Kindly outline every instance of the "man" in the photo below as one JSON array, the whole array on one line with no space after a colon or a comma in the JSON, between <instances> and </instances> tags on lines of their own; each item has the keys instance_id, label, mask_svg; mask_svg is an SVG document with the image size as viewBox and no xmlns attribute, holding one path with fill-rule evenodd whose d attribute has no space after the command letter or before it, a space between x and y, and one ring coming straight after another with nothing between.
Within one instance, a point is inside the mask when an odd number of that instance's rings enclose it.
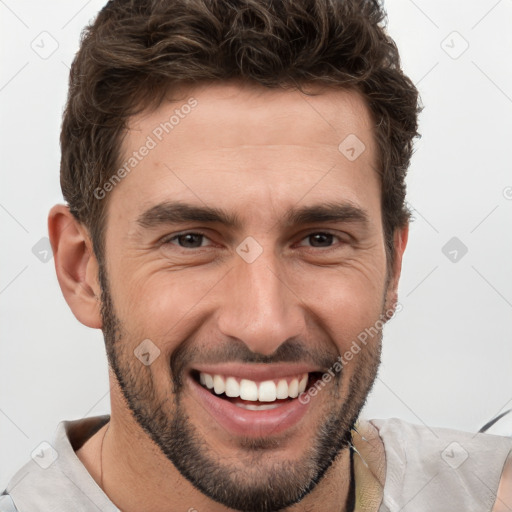
<instances>
[{"instance_id":1,"label":"man","mask_svg":"<svg viewBox=\"0 0 512 512\"><path fill-rule=\"evenodd\" d=\"M49 229L60 287L76 318L86 326L103 329L110 369L111 416L61 423L44 465L32 461L12 478L0 502L1 511L260 511L499 511L511 508L511 439L415 426L398 420L357 422L379 366L383 326L397 308L397 287L409 230L404 181L417 129L418 92L401 71L397 49L382 27L384 14L377 2L359 0L237 1L110 1L86 33L71 72L69 97L61 134L62 155L61 186L68 205L56 205L49 214Z\"/></svg>"}]
</instances>

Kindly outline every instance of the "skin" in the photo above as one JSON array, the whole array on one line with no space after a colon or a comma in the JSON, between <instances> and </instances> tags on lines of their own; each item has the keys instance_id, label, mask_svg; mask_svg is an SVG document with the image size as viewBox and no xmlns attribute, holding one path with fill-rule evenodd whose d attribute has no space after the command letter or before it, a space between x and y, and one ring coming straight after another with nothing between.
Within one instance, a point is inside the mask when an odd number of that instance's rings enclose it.
<instances>
[{"instance_id":1,"label":"skin","mask_svg":"<svg viewBox=\"0 0 512 512\"><path fill-rule=\"evenodd\" d=\"M259 440L264 449L254 453L243 438L227 432L201 406L185 378L198 360L207 361L210 354L225 355L236 339L243 353L271 358L291 339L308 351L308 363L318 363L321 354L333 359L345 353L360 333L375 324L396 301L397 286L409 228L398 229L394 235L396 253L392 269L388 269L382 225L380 184L376 169L376 149L370 112L357 92L323 89L318 96L306 96L300 93L227 83L187 89L177 101L169 101L132 119L122 147L126 159L145 143L147 136L192 95L199 104L108 194L105 258L110 296L121 328L117 342L111 344L119 359L120 371L141 383L148 383L168 419L183 411L209 460L220 467L236 469L237 486L265 485L270 469L313 464L313 448L326 417L344 414L346 429L358 413L376 376L381 336L372 337L360 353L310 403L306 416L284 433ZM164 511L194 508L213 512L231 510L201 493L180 473L134 418L114 371L110 370L111 422L97 433L76 453L99 485L103 457L103 488L113 502L125 512L140 510ZM98 262L86 228L74 220L66 206L57 204L50 212L49 227L58 278L67 302L79 321L92 328L103 328ZM167 223L144 229L136 219L153 204L177 200L191 205L217 207L239 217L238 227L202 222ZM349 451L342 449L315 488L289 510L339 511L348 494ZM288 224L283 219L294 208L328 204L345 204L364 212L367 222L344 220ZM143 339L150 339L161 350L158 358L146 368L132 354ZM348 160L337 147L349 134L356 134L367 148L355 161ZM235 250L249 236L255 239L263 251L253 263L246 263ZM201 248L185 248L168 238L184 231L205 234ZM176 376L169 370L169 362L185 353L189 358ZM331 233L327 246L314 246L314 233ZM183 377L181 390L175 381Z\"/></svg>"},{"instance_id":2,"label":"skin","mask_svg":"<svg viewBox=\"0 0 512 512\"><path fill-rule=\"evenodd\" d=\"M509 455L503 469L500 483L498 488L497 497L493 507L492 512L506 512L512 510L512 455Z\"/></svg>"}]
</instances>

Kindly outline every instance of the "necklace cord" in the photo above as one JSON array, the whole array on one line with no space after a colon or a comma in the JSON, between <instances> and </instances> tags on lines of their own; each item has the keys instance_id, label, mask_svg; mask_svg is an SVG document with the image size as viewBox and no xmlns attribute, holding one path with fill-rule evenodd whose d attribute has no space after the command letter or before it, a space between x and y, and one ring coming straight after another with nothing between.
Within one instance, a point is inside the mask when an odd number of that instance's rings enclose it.
<instances>
[{"instance_id":1,"label":"necklace cord","mask_svg":"<svg viewBox=\"0 0 512 512\"><path fill-rule=\"evenodd\" d=\"M355 476L354 459L354 455L355 451L351 445L350 448L350 479L349 490L347 498L347 502L346 511L349 512L355 512L356 502L356 487Z\"/></svg>"},{"instance_id":2,"label":"necklace cord","mask_svg":"<svg viewBox=\"0 0 512 512\"><path fill-rule=\"evenodd\" d=\"M109 429L110 423L109 421L102 438L100 450L100 486L102 490L104 490L103 481L103 447L106 435Z\"/></svg>"}]
</instances>

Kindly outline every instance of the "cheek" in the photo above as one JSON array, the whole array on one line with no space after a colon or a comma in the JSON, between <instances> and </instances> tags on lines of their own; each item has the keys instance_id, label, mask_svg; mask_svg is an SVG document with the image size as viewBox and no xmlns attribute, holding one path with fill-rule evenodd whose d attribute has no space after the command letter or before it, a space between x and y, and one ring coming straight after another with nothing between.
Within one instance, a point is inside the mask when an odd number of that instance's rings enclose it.
<instances>
[{"instance_id":1,"label":"cheek","mask_svg":"<svg viewBox=\"0 0 512 512\"><path fill-rule=\"evenodd\" d=\"M116 311L126 334L126 343L135 346L147 337L157 344L165 356L170 355L178 344L189 338L216 308L229 306L229 297L230 265L207 265L176 270L169 268L160 260L143 265L133 264L122 272L115 268L110 271L112 293ZM295 308L301 308L303 312L315 325L312 329L321 329L335 344L339 353L343 352L361 332L375 323L382 311L386 271L384 255L367 255L355 260L333 268L299 264L281 268L283 280L294 293L289 297L296 297Z\"/></svg>"},{"instance_id":2,"label":"cheek","mask_svg":"<svg viewBox=\"0 0 512 512\"><path fill-rule=\"evenodd\" d=\"M342 353L349 348L362 332L375 325L381 317L384 304L385 292L385 268L362 267L356 268L321 269L311 274L302 276L298 295L306 305L321 327L330 337L336 345L338 352Z\"/></svg>"},{"instance_id":3,"label":"cheek","mask_svg":"<svg viewBox=\"0 0 512 512\"><path fill-rule=\"evenodd\" d=\"M117 285L114 301L118 315L126 331L140 337L153 339L163 349L168 349L167 345L174 339L183 339L188 326L202 309L208 304L208 295L216 286L223 274L213 268L199 272L185 270L179 271L164 270L160 269L148 272L146 268L144 275L135 272L130 278L120 279Z\"/></svg>"}]
</instances>

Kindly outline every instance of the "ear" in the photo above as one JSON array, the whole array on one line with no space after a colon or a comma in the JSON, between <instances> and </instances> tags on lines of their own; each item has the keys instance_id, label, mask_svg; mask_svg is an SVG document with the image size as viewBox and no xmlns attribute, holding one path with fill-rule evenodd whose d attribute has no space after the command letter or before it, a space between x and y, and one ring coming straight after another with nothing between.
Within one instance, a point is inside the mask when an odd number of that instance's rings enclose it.
<instances>
[{"instance_id":1,"label":"ear","mask_svg":"<svg viewBox=\"0 0 512 512\"><path fill-rule=\"evenodd\" d=\"M50 211L48 219L49 236L53 252L56 271L59 284L66 301L76 318L83 324L92 328L102 328L101 311L101 290L98 279L98 263L92 249L92 244L88 232L83 225L76 220L66 205L55 205Z\"/></svg>"},{"instance_id":2,"label":"ear","mask_svg":"<svg viewBox=\"0 0 512 512\"><path fill-rule=\"evenodd\" d=\"M386 305L387 311L394 311L396 307L398 299L398 286L400 278L402 266L403 255L407 244L409 231L409 224L407 224L402 228L397 228L394 233L394 257L393 264L390 270L389 282L387 292Z\"/></svg>"}]
</instances>

